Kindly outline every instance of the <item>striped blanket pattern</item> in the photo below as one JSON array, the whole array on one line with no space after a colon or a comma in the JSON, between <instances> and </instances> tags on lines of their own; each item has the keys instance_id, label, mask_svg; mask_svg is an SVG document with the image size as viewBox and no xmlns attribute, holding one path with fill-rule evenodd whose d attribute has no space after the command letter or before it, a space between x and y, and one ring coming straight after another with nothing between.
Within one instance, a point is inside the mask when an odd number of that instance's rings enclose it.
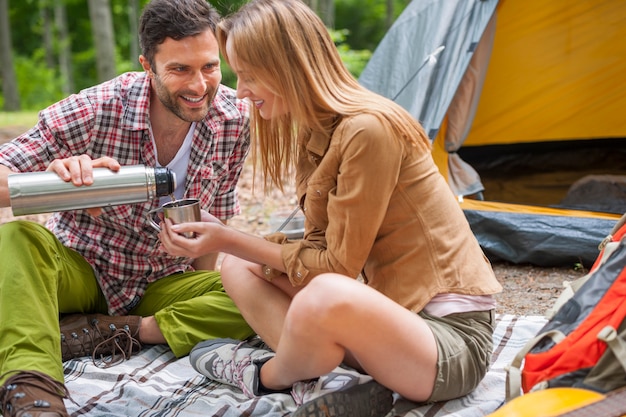
<instances>
[{"instance_id":1,"label":"striped blanket pattern","mask_svg":"<svg viewBox=\"0 0 626 417\"><path fill-rule=\"evenodd\" d=\"M289 416L297 407L291 395L283 394L267 395L259 398L249 399L238 389L210 381L191 368L188 357L177 359L167 347L159 345L145 348L138 354L126 361L107 369L98 368L88 357L69 361L64 364L65 382L72 398L65 401L71 416L108 417L179 417L204 416L237 417L259 416L270 417ZM545 323L545 318L538 316L498 315L494 339L494 350L491 369L478 387L470 395L450 401L424 405L419 405L396 397L394 408L386 417L479 417L487 415L503 404L505 396L505 368L524 344L538 332Z\"/></svg>"}]
</instances>

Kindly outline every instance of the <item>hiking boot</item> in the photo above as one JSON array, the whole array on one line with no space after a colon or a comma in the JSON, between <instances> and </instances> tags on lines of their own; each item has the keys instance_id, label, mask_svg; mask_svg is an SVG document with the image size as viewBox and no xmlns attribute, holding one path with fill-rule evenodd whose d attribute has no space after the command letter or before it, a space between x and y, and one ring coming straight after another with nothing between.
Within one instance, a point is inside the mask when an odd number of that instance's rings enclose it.
<instances>
[{"instance_id":1,"label":"hiking boot","mask_svg":"<svg viewBox=\"0 0 626 417\"><path fill-rule=\"evenodd\" d=\"M69 394L64 385L45 374L35 371L16 371L16 374L8 378L0 389L0 409L3 417L70 417L64 404L63 398L68 398Z\"/></svg>"},{"instance_id":2,"label":"hiking boot","mask_svg":"<svg viewBox=\"0 0 626 417\"><path fill-rule=\"evenodd\" d=\"M377 382L367 375L361 374L353 370L340 367L312 382L297 382L292 388L292 396L299 407L290 417L330 417L334 416L351 417L379 417L387 415L393 407L393 392Z\"/></svg>"},{"instance_id":3,"label":"hiking boot","mask_svg":"<svg viewBox=\"0 0 626 417\"><path fill-rule=\"evenodd\" d=\"M100 314L74 314L60 319L62 358L64 362L71 359L86 356L92 356L92 359L97 366L106 367L112 366L126 359L130 358L132 354L141 350L141 345L138 339L139 328L141 320L141 316L111 316Z\"/></svg>"},{"instance_id":4,"label":"hiking boot","mask_svg":"<svg viewBox=\"0 0 626 417\"><path fill-rule=\"evenodd\" d=\"M192 367L198 372L212 380L240 388L244 394L251 398L260 395L259 386L259 366L275 354L267 350L253 347L245 342L231 339L214 339L201 342L192 349L189 356Z\"/></svg>"},{"instance_id":5,"label":"hiking boot","mask_svg":"<svg viewBox=\"0 0 626 417\"><path fill-rule=\"evenodd\" d=\"M321 395L305 403L292 413L290 417L379 417L386 416L391 410L393 406L393 392L372 379L371 381L362 384L356 385L336 391L331 391Z\"/></svg>"}]
</instances>

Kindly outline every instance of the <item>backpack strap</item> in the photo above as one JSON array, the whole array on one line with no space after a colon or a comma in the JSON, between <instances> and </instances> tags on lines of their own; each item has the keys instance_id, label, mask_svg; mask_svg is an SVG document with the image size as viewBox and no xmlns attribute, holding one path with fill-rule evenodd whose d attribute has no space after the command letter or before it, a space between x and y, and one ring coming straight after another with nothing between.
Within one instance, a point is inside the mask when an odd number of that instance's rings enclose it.
<instances>
[{"instance_id":1,"label":"backpack strap","mask_svg":"<svg viewBox=\"0 0 626 417\"><path fill-rule=\"evenodd\" d=\"M593 269L588 274L573 281L565 281L563 284L564 288L552 307L547 310L544 317L549 320L553 318L556 313L578 290L593 274L611 255L619 246L619 241L610 241L604 245L603 250L599 256L599 260L595 264Z\"/></svg>"},{"instance_id":2,"label":"backpack strap","mask_svg":"<svg viewBox=\"0 0 626 417\"><path fill-rule=\"evenodd\" d=\"M597 249L602 250L609 242L613 241L615 236L626 223L626 214L625 212L619 220L618 218L618 220L612 229L609 235L606 236L599 245ZM615 240L619 240L620 239L615 239Z\"/></svg>"},{"instance_id":3,"label":"backpack strap","mask_svg":"<svg viewBox=\"0 0 626 417\"><path fill-rule=\"evenodd\" d=\"M598 339L606 342L609 347L612 351L615 357L619 362L624 370L626 371L626 344L618 335L616 329L611 326L606 326L600 331L598 335Z\"/></svg>"},{"instance_id":4,"label":"backpack strap","mask_svg":"<svg viewBox=\"0 0 626 417\"><path fill-rule=\"evenodd\" d=\"M544 316L547 320L551 320L557 312L575 293L590 277L592 273L589 273L582 277L578 278L573 281L563 281L563 289L561 293L555 302L550 308L546 310Z\"/></svg>"},{"instance_id":5,"label":"backpack strap","mask_svg":"<svg viewBox=\"0 0 626 417\"><path fill-rule=\"evenodd\" d=\"M551 331L540 333L532 339L528 341L525 345L516 355L509 366L506 367L506 396L505 401L507 402L516 397L520 396L522 388L521 380L522 380L521 370L523 361L527 353L538 343L545 338L549 338L556 344L565 339L566 335L557 330L551 330Z\"/></svg>"}]
</instances>

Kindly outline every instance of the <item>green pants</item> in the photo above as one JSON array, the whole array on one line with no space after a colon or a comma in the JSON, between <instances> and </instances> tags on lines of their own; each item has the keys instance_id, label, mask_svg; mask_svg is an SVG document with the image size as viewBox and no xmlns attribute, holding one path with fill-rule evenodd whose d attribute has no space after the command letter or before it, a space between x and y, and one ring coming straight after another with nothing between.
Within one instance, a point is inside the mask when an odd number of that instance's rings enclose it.
<instances>
[{"instance_id":1,"label":"green pants","mask_svg":"<svg viewBox=\"0 0 626 417\"><path fill-rule=\"evenodd\" d=\"M9 375L2 377L5 372L16 370L37 370L63 382L59 318L59 313L107 313L107 303L98 285L91 267L80 254L63 246L53 234L44 227L34 222L16 221L0 226L0 378L0 385ZM142 300L129 314L144 316L154 316L169 346L177 357L185 356L199 342L207 339L228 337L243 340L254 333L230 298L225 292L218 272L198 271L173 275L149 284Z\"/></svg>"}]
</instances>

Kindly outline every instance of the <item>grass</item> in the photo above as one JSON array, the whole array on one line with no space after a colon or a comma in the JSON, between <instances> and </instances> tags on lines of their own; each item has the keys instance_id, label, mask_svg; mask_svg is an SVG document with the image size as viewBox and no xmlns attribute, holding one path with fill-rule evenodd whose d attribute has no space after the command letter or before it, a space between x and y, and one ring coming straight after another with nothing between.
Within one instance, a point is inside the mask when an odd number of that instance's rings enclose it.
<instances>
[{"instance_id":1,"label":"grass","mask_svg":"<svg viewBox=\"0 0 626 417\"><path fill-rule=\"evenodd\" d=\"M38 111L24 111L20 112L0 112L0 127L16 126L20 126L31 127L37 123Z\"/></svg>"}]
</instances>

